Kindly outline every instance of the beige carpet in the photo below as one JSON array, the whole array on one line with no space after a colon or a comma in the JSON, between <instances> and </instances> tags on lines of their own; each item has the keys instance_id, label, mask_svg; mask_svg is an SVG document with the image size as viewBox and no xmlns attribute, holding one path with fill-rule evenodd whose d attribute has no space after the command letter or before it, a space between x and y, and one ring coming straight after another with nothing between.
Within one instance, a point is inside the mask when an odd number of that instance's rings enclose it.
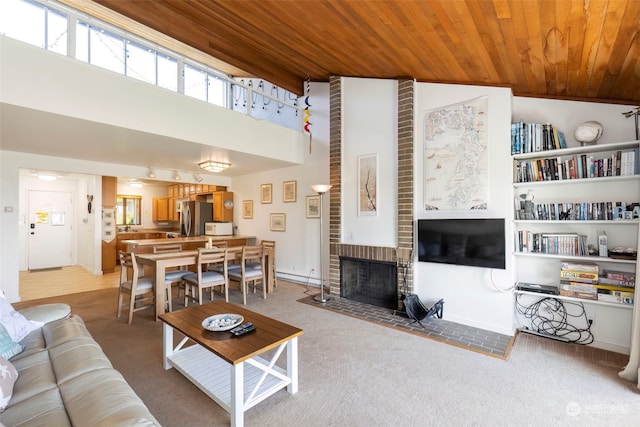
<instances>
[{"instance_id":1,"label":"beige carpet","mask_svg":"<svg viewBox=\"0 0 640 427\"><path fill-rule=\"evenodd\" d=\"M304 329L305 333L299 340L300 363L299 392L293 396L283 390L245 413L245 426L569 426L636 426L640 415L640 393L634 385L621 379L617 375L628 359L623 355L523 334L517 338L508 360L502 360L300 303L295 301L305 296L305 287L280 281L277 289L266 301L255 295L248 296L248 308ZM91 332L112 361L164 426L228 426L229 415L174 370L165 371L162 367L161 322L153 322L150 310L135 313L133 325L115 317L116 291L112 289L15 304L17 308L42 302L63 301L71 305L74 312L82 316ZM241 304L241 294L232 290L230 302Z\"/></svg>"}]
</instances>

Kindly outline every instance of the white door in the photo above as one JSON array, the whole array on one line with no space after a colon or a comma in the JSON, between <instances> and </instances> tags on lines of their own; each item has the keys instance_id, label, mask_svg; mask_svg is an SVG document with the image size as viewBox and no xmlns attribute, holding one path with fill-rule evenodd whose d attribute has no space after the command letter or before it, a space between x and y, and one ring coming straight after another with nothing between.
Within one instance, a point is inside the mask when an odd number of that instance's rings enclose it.
<instances>
[{"instance_id":1,"label":"white door","mask_svg":"<svg viewBox=\"0 0 640 427\"><path fill-rule=\"evenodd\" d=\"M28 221L27 225L28 265L29 270L67 266L72 264L72 240L73 206L72 194L68 192L46 191L28 190Z\"/></svg>"}]
</instances>

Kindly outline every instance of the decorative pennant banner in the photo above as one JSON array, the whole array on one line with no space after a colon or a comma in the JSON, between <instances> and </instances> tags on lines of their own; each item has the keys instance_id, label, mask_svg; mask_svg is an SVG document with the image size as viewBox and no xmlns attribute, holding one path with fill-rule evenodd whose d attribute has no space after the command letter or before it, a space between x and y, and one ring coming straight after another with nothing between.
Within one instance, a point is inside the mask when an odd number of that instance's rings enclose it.
<instances>
[{"instance_id":1,"label":"decorative pennant banner","mask_svg":"<svg viewBox=\"0 0 640 427\"><path fill-rule=\"evenodd\" d=\"M303 117L304 123L303 128L305 132L306 132L310 135L309 146L309 153L313 152L312 151L312 134L310 128L312 124L310 120L311 114L309 110L310 106L309 100L310 84L310 79L307 79L306 86L306 96L304 102L305 102L304 115L304 119Z\"/></svg>"}]
</instances>

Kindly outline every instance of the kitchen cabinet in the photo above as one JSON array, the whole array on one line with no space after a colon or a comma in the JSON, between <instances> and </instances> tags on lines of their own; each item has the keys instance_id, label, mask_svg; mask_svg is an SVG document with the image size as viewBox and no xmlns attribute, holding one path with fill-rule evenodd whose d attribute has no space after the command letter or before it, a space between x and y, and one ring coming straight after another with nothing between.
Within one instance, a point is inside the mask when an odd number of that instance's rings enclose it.
<instances>
[{"instance_id":1,"label":"kitchen cabinet","mask_svg":"<svg viewBox=\"0 0 640 427\"><path fill-rule=\"evenodd\" d=\"M168 220L176 222L179 221L179 216L177 208L177 200L179 200L175 197L169 197L168 200Z\"/></svg>"},{"instance_id":2,"label":"kitchen cabinet","mask_svg":"<svg viewBox=\"0 0 640 427\"><path fill-rule=\"evenodd\" d=\"M169 198L153 198L152 219L154 222L158 222L169 221Z\"/></svg>"},{"instance_id":3,"label":"kitchen cabinet","mask_svg":"<svg viewBox=\"0 0 640 427\"><path fill-rule=\"evenodd\" d=\"M234 206L233 197L233 192L223 191L217 191L213 193L213 199L214 221L227 222L233 221L233 210Z\"/></svg>"}]
</instances>

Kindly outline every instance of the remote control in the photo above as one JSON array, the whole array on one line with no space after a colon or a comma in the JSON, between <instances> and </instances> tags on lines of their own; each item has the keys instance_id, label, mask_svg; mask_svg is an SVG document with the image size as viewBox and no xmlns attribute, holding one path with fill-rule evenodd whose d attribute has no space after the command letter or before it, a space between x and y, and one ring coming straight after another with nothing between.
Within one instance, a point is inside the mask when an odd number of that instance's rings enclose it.
<instances>
[{"instance_id":1,"label":"remote control","mask_svg":"<svg viewBox=\"0 0 640 427\"><path fill-rule=\"evenodd\" d=\"M234 328L230 330L231 333L236 336L240 336L252 331L256 329L256 328L251 322L247 322Z\"/></svg>"}]
</instances>

